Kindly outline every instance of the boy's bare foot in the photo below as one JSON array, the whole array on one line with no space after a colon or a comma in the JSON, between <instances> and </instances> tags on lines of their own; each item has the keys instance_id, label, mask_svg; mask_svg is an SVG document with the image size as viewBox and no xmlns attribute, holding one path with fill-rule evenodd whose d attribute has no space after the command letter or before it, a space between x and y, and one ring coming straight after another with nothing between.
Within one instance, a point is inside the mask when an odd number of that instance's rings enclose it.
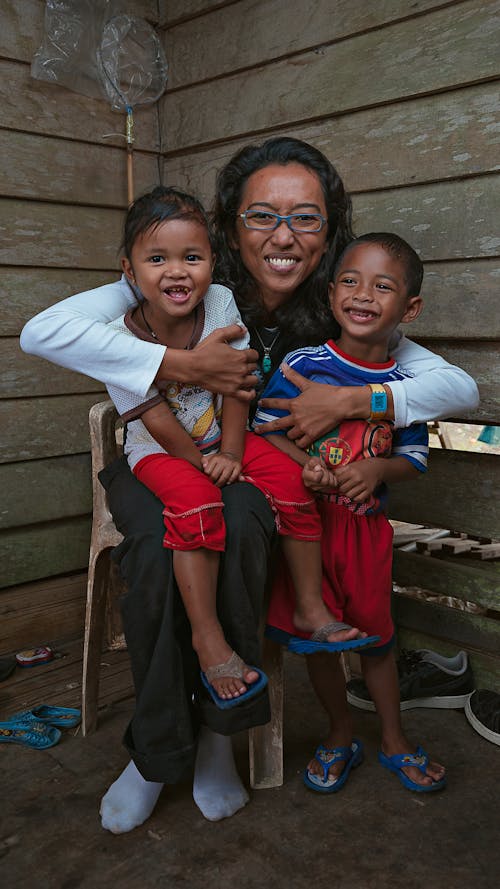
<instances>
[{"instance_id":1,"label":"boy's bare foot","mask_svg":"<svg viewBox=\"0 0 500 889\"><path fill-rule=\"evenodd\" d=\"M294 614L294 624L297 629L302 632L308 632L312 634L317 634L319 630L327 629L327 631L321 633L321 638L314 636L315 641L332 642L340 642L366 638L368 633L360 631L357 627L349 627L345 625L338 629L333 626L329 629L331 625L335 625L337 622L331 612L321 603L313 608L305 609L297 609Z\"/></svg>"},{"instance_id":2,"label":"boy's bare foot","mask_svg":"<svg viewBox=\"0 0 500 889\"><path fill-rule=\"evenodd\" d=\"M379 758L383 765L389 768L390 766L383 760L394 756L405 756L414 757L417 764L405 766L401 762L401 766L391 769L396 772L400 771L408 778L410 782L423 787L430 787L434 784L441 782L444 779L446 770L444 766L434 761L431 761L423 752L420 747L415 751L414 745L403 736L398 740L382 743L382 759Z\"/></svg>"}]
</instances>

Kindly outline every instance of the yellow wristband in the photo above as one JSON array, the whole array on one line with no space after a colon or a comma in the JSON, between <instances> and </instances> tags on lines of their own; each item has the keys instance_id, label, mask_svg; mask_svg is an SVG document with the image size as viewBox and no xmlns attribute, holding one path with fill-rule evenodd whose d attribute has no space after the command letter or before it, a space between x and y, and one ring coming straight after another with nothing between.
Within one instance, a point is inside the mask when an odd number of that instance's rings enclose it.
<instances>
[{"instance_id":1,"label":"yellow wristband","mask_svg":"<svg viewBox=\"0 0 500 889\"><path fill-rule=\"evenodd\" d=\"M383 384L367 384L371 390L370 414L368 418L369 423L385 418L387 410L387 394Z\"/></svg>"}]
</instances>

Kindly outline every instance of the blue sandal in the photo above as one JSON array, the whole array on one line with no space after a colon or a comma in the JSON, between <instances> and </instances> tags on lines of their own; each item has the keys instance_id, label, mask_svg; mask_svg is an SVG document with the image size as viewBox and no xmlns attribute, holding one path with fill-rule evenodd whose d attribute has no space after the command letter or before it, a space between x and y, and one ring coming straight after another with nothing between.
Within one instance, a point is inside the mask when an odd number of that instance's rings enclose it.
<instances>
[{"instance_id":1,"label":"blue sandal","mask_svg":"<svg viewBox=\"0 0 500 889\"><path fill-rule=\"evenodd\" d=\"M446 786L446 778L445 776L429 785L423 785L411 780L401 769L408 767L416 767L422 774L426 774L426 771L429 760L428 754L419 746L418 746L415 754L398 754L391 756L385 755L381 750L378 754L378 759L381 765L396 775L404 786L408 789L417 792L430 792L442 789Z\"/></svg>"},{"instance_id":2,"label":"blue sandal","mask_svg":"<svg viewBox=\"0 0 500 889\"><path fill-rule=\"evenodd\" d=\"M268 679L265 673L255 666L247 666L241 658L233 651L227 662L207 668L206 672L200 671L202 682L216 706L220 709L230 709L238 706L259 694L268 685ZM211 682L220 678L229 677L243 680L244 673L254 671L259 675L256 681L247 685L247 690L240 695L233 698L222 698L217 693Z\"/></svg>"},{"instance_id":3,"label":"blue sandal","mask_svg":"<svg viewBox=\"0 0 500 889\"><path fill-rule=\"evenodd\" d=\"M290 637L287 647L289 651L299 654L311 654L322 651L331 652L339 652L347 650L352 650L374 644L380 641L380 636L369 636L335 642L328 642L328 636L335 632L346 629L351 629L350 625L338 621L334 621L321 627L312 633L308 639L295 636Z\"/></svg>"},{"instance_id":4,"label":"blue sandal","mask_svg":"<svg viewBox=\"0 0 500 889\"><path fill-rule=\"evenodd\" d=\"M364 756L362 742L354 738L350 746L341 746L334 748L329 748L321 744L316 749L314 758L322 766L323 776L316 775L306 768L303 776L304 784L310 789L316 792L327 794L339 791L347 781L351 770L362 763ZM329 769L335 762L346 762L341 774L336 778L329 777Z\"/></svg>"},{"instance_id":5,"label":"blue sandal","mask_svg":"<svg viewBox=\"0 0 500 889\"><path fill-rule=\"evenodd\" d=\"M42 722L32 719L19 719L16 721L8 721L0 722L0 742L13 743L37 749L45 749L54 746L59 740L61 736L61 732L57 728L49 726Z\"/></svg>"},{"instance_id":6,"label":"blue sandal","mask_svg":"<svg viewBox=\"0 0 500 889\"><path fill-rule=\"evenodd\" d=\"M41 704L31 709L14 714L9 721L14 721L35 720L53 726L60 728L72 728L78 725L81 720L81 711L78 709L52 706Z\"/></svg>"}]
</instances>

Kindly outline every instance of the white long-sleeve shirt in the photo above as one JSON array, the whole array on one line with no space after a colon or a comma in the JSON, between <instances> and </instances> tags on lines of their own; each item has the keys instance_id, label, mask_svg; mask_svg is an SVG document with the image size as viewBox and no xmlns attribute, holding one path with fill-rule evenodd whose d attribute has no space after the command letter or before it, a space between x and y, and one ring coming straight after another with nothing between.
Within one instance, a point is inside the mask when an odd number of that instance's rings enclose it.
<instances>
[{"instance_id":1,"label":"white long-sleeve shirt","mask_svg":"<svg viewBox=\"0 0 500 889\"><path fill-rule=\"evenodd\" d=\"M38 314L26 324L21 334L20 342L22 350L62 366L91 376L105 384L127 389L143 398L153 383L165 353L166 347L132 338L107 325L136 305L136 300L124 276L120 281L72 296ZM389 383L394 401L395 426L399 428L418 422L461 415L476 407L479 402L479 394L475 381L463 370L446 362L443 358L416 344L397 331L390 354L413 378Z\"/></svg>"}]
</instances>

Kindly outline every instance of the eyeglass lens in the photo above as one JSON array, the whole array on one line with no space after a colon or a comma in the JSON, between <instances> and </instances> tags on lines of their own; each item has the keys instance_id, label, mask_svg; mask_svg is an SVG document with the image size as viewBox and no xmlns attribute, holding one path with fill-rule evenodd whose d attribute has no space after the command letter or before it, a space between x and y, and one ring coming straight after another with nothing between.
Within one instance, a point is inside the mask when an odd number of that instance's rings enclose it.
<instances>
[{"instance_id":1,"label":"eyeglass lens","mask_svg":"<svg viewBox=\"0 0 500 889\"><path fill-rule=\"evenodd\" d=\"M283 216L271 212L253 211L247 211L241 214L247 227L255 229L268 230L274 230L282 221L286 221L291 229L298 232L316 232L320 231L324 223L323 217L318 214L291 214L288 216Z\"/></svg>"}]
</instances>

